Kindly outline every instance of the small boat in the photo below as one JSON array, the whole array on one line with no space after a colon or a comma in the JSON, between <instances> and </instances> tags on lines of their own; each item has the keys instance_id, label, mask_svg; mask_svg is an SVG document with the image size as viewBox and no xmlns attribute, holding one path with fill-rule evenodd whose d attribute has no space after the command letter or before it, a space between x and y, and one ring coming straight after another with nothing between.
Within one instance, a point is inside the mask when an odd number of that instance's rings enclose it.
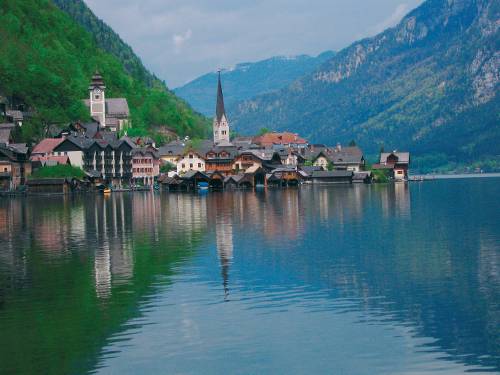
<instances>
[{"instance_id":1,"label":"small boat","mask_svg":"<svg viewBox=\"0 0 500 375\"><path fill-rule=\"evenodd\" d=\"M103 194L111 194L112 190L108 187L103 190Z\"/></svg>"},{"instance_id":2,"label":"small boat","mask_svg":"<svg viewBox=\"0 0 500 375\"><path fill-rule=\"evenodd\" d=\"M208 182L198 182L197 184L197 188L200 190L207 190L209 189L209 185Z\"/></svg>"}]
</instances>

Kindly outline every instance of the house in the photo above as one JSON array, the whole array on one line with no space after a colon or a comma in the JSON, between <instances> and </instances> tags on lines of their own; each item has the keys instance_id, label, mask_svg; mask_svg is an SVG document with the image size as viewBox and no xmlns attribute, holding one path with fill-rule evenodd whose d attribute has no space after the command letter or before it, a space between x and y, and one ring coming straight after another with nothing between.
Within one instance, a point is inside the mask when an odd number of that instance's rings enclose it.
<instances>
[{"instance_id":1,"label":"house","mask_svg":"<svg viewBox=\"0 0 500 375\"><path fill-rule=\"evenodd\" d=\"M106 99L105 95L106 87L102 76L97 71L92 78L91 82L88 88L89 94L89 99L84 100L84 104L89 108L91 117L100 124L100 127L106 129L117 132L128 127L130 114L128 103L125 98L112 98Z\"/></svg>"},{"instance_id":2,"label":"house","mask_svg":"<svg viewBox=\"0 0 500 375\"><path fill-rule=\"evenodd\" d=\"M310 178L314 184L348 184L352 183L353 172L345 170L334 170L332 171L314 171Z\"/></svg>"},{"instance_id":3,"label":"house","mask_svg":"<svg viewBox=\"0 0 500 375\"><path fill-rule=\"evenodd\" d=\"M59 156L64 155L64 153L54 152L54 149L65 140L62 138L46 138L42 140L37 144L36 144L31 153L31 157L38 157Z\"/></svg>"},{"instance_id":4,"label":"house","mask_svg":"<svg viewBox=\"0 0 500 375\"><path fill-rule=\"evenodd\" d=\"M233 163L237 155L237 151L235 147L222 147L216 146L208 151L205 155L206 167L205 171L217 171L222 173L226 175L232 174L233 168Z\"/></svg>"},{"instance_id":5,"label":"house","mask_svg":"<svg viewBox=\"0 0 500 375\"><path fill-rule=\"evenodd\" d=\"M36 146L34 150L36 156L40 152L49 151L52 146L52 156L68 156L71 165L75 167L83 168L84 164L84 153L87 146L88 148L93 141L92 139L82 136L69 135L65 138L55 139L46 139ZM55 141L59 139L59 143Z\"/></svg>"},{"instance_id":6,"label":"house","mask_svg":"<svg viewBox=\"0 0 500 375\"><path fill-rule=\"evenodd\" d=\"M359 147L355 146L343 148L339 143L334 149L317 147L316 150L320 150L313 156L311 160L314 166L318 166L326 170L330 169L347 170L355 172L363 170L365 165L365 161L363 153Z\"/></svg>"},{"instance_id":7,"label":"house","mask_svg":"<svg viewBox=\"0 0 500 375\"><path fill-rule=\"evenodd\" d=\"M406 180L408 177L408 172L410 161L410 152L400 152L394 151L390 153L381 153L379 163L373 165L373 169L386 170L390 172L392 178L396 180Z\"/></svg>"},{"instance_id":8,"label":"house","mask_svg":"<svg viewBox=\"0 0 500 375\"><path fill-rule=\"evenodd\" d=\"M7 145L0 142L0 190L4 191L17 189L19 186L24 185L28 176L31 175L31 164L29 160L29 148L24 144L11 144Z\"/></svg>"},{"instance_id":9,"label":"house","mask_svg":"<svg viewBox=\"0 0 500 375\"><path fill-rule=\"evenodd\" d=\"M156 150L149 148L136 148L132 150L132 181L136 183L141 182L142 184L151 186L160 173L160 161L158 153Z\"/></svg>"},{"instance_id":10,"label":"house","mask_svg":"<svg viewBox=\"0 0 500 375\"><path fill-rule=\"evenodd\" d=\"M11 123L2 123L4 124L0 124L0 143L6 144L7 145L14 142L13 141L12 133L15 127L15 124Z\"/></svg>"},{"instance_id":11,"label":"house","mask_svg":"<svg viewBox=\"0 0 500 375\"><path fill-rule=\"evenodd\" d=\"M358 146L343 147L339 144L333 151L329 156L332 163L334 169L343 169L355 172L358 172L364 169L365 161L362 150Z\"/></svg>"},{"instance_id":12,"label":"house","mask_svg":"<svg viewBox=\"0 0 500 375\"><path fill-rule=\"evenodd\" d=\"M281 187L288 186L298 186L307 175L305 173L294 168L282 167L284 168L276 168L266 176L267 182L268 185Z\"/></svg>"},{"instance_id":13,"label":"house","mask_svg":"<svg viewBox=\"0 0 500 375\"><path fill-rule=\"evenodd\" d=\"M282 165L282 160L280 155L276 152L271 149L263 149L253 150L254 149L242 151L238 156L236 156L233 162L233 170L238 171L236 172L253 173L257 169L262 167L266 169L271 170L276 168Z\"/></svg>"},{"instance_id":14,"label":"house","mask_svg":"<svg viewBox=\"0 0 500 375\"><path fill-rule=\"evenodd\" d=\"M65 178L47 178L45 179L31 179L27 181L27 192L31 194L67 194L71 192L74 185L71 182L71 181Z\"/></svg>"},{"instance_id":15,"label":"house","mask_svg":"<svg viewBox=\"0 0 500 375\"><path fill-rule=\"evenodd\" d=\"M205 156L198 152L193 149L189 149L183 153L182 157L177 161L177 173L180 175L184 174L189 171L194 171L205 172Z\"/></svg>"},{"instance_id":16,"label":"house","mask_svg":"<svg viewBox=\"0 0 500 375\"><path fill-rule=\"evenodd\" d=\"M164 162L167 162L173 165L176 165L178 161L183 155L187 146L184 142L177 140L178 141L173 141L159 148L158 151L160 159Z\"/></svg>"},{"instance_id":17,"label":"house","mask_svg":"<svg viewBox=\"0 0 500 375\"><path fill-rule=\"evenodd\" d=\"M305 139L301 138L298 134L294 133L286 132L269 132L257 137L253 138L253 143L260 145L261 147L268 148L274 145L279 145L287 147L294 149L305 149L309 143Z\"/></svg>"},{"instance_id":18,"label":"house","mask_svg":"<svg viewBox=\"0 0 500 375\"><path fill-rule=\"evenodd\" d=\"M355 183L364 183L368 184L371 183L373 178L372 173L371 171L361 171L357 172L354 172L352 182Z\"/></svg>"}]
</instances>

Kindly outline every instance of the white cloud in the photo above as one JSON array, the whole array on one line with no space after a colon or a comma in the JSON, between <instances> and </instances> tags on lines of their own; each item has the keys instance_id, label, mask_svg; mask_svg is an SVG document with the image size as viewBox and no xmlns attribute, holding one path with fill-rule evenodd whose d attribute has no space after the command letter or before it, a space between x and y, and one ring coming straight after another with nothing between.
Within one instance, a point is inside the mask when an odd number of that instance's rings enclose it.
<instances>
[{"instance_id":1,"label":"white cloud","mask_svg":"<svg viewBox=\"0 0 500 375\"><path fill-rule=\"evenodd\" d=\"M374 34L379 33L390 27L397 25L401 20L410 10L410 6L405 3L401 3L403 4L398 4L390 16L385 19L381 22L375 25L372 29Z\"/></svg>"},{"instance_id":2,"label":"white cloud","mask_svg":"<svg viewBox=\"0 0 500 375\"><path fill-rule=\"evenodd\" d=\"M179 53L183 45L190 39L191 39L192 34L192 30L188 29L185 33L181 34L174 34L172 38L173 43L174 45L174 49L175 53Z\"/></svg>"},{"instance_id":3,"label":"white cloud","mask_svg":"<svg viewBox=\"0 0 500 375\"><path fill-rule=\"evenodd\" d=\"M238 63L258 60L279 55L317 54L327 50L339 50L360 38L372 35L387 26L391 26L399 20L407 10L420 4L423 0L247 0L85 0L94 12L114 29L134 50L142 59L146 66L171 86L175 87L219 67L231 67Z\"/></svg>"}]
</instances>

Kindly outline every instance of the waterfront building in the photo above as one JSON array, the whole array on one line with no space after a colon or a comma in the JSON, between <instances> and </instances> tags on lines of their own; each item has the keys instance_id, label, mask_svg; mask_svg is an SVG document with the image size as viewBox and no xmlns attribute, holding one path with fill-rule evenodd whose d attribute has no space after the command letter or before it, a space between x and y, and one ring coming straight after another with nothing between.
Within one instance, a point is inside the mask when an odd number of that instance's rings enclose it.
<instances>
[{"instance_id":1,"label":"waterfront building","mask_svg":"<svg viewBox=\"0 0 500 375\"><path fill-rule=\"evenodd\" d=\"M159 167L160 164L158 152L151 148L136 148L132 150L132 179L134 183L140 182L145 185L153 185L154 181L158 177L160 172Z\"/></svg>"},{"instance_id":2,"label":"waterfront building","mask_svg":"<svg viewBox=\"0 0 500 375\"><path fill-rule=\"evenodd\" d=\"M159 148L158 151L160 159L164 162L167 162L173 165L177 165L177 163L184 153L186 148L185 142L178 140L169 143Z\"/></svg>"},{"instance_id":3,"label":"waterfront building","mask_svg":"<svg viewBox=\"0 0 500 375\"><path fill-rule=\"evenodd\" d=\"M106 99L106 87L102 76L97 71L93 76L88 88L89 92L89 99L84 100L85 105L89 108L91 117L101 125L99 127L113 131L118 131L128 128L130 112L126 98L112 98Z\"/></svg>"},{"instance_id":4,"label":"waterfront building","mask_svg":"<svg viewBox=\"0 0 500 375\"><path fill-rule=\"evenodd\" d=\"M191 149L183 153L185 154L177 161L177 175L181 175L189 171L196 171L205 172L205 156L198 152L193 149Z\"/></svg>"},{"instance_id":5,"label":"waterfront building","mask_svg":"<svg viewBox=\"0 0 500 375\"><path fill-rule=\"evenodd\" d=\"M0 190L4 191L17 189L20 186L25 184L27 178L31 173L31 163L29 160L29 150L26 144L11 144L7 145L0 142Z\"/></svg>"},{"instance_id":6,"label":"waterfront building","mask_svg":"<svg viewBox=\"0 0 500 375\"><path fill-rule=\"evenodd\" d=\"M209 150L205 155L205 159L206 165L205 170L208 171L219 172L225 175L229 175L232 174L233 168L233 161L237 155L237 151L235 147L217 147L217 146Z\"/></svg>"},{"instance_id":7,"label":"waterfront building","mask_svg":"<svg viewBox=\"0 0 500 375\"><path fill-rule=\"evenodd\" d=\"M221 82L220 73L219 71L218 80L217 95L216 110L216 114L213 121L213 143L217 145L225 146L230 145L230 128L229 124L225 110L224 101Z\"/></svg>"},{"instance_id":8,"label":"waterfront building","mask_svg":"<svg viewBox=\"0 0 500 375\"><path fill-rule=\"evenodd\" d=\"M410 161L410 152L402 152L394 151L389 153L381 153L380 156L379 163L373 165L373 169L385 170L389 170L390 176L396 180L403 180L408 178L408 172Z\"/></svg>"}]
</instances>

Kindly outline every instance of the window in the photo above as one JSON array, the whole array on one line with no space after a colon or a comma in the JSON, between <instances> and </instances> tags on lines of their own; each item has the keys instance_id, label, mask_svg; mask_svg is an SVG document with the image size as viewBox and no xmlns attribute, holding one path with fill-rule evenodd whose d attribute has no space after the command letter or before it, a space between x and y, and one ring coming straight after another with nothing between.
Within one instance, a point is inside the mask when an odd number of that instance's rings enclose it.
<instances>
[{"instance_id":1,"label":"window","mask_svg":"<svg viewBox=\"0 0 500 375\"><path fill-rule=\"evenodd\" d=\"M189 159L193 159L194 155L193 157L193 154L189 154Z\"/></svg>"},{"instance_id":2,"label":"window","mask_svg":"<svg viewBox=\"0 0 500 375\"><path fill-rule=\"evenodd\" d=\"M185 168L185 164L184 163L180 166L184 169Z\"/></svg>"},{"instance_id":3,"label":"window","mask_svg":"<svg viewBox=\"0 0 500 375\"><path fill-rule=\"evenodd\" d=\"M193 163L190 163L190 168L193 168Z\"/></svg>"},{"instance_id":4,"label":"window","mask_svg":"<svg viewBox=\"0 0 500 375\"><path fill-rule=\"evenodd\" d=\"M5 172L9 171L8 170L5 166L4 171Z\"/></svg>"},{"instance_id":5,"label":"window","mask_svg":"<svg viewBox=\"0 0 500 375\"><path fill-rule=\"evenodd\" d=\"M100 99L100 95L99 94L95 94L94 97L95 100L99 100Z\"/></svg>"},{"instance_id":6,"label":"window","mask_svg":"<svg viewBox=\"0 0 500 375\"><path fill-rule=\"evenodd\" d=\"M201 168L202 166L202 164L200 163L198 163L198 168Z\"/></svg>"}]
</instances>

